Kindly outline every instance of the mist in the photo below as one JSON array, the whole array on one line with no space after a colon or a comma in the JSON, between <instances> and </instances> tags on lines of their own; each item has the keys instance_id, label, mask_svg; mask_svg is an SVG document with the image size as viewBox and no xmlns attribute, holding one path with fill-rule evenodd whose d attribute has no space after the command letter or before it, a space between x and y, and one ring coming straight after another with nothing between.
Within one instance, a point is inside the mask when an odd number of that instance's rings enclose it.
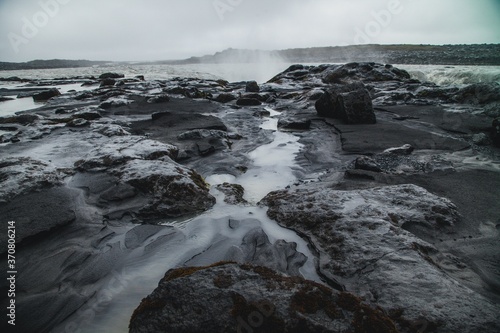
<instances>
[{"instance_id":1,"label":"mist","mask_svg":"<svg viewBox=\"0 0 500 333\"><path fill-rule=\"evenodd\" d=\"M1 0L0 5L0 60L16 62L54 58L122 61L148 61L186 58L211 54L230 48L241 49L277 50L293 48L362 44L449 44L500 43L500 1L490 0L469 1L465 0L422 1L402 0L361 0L357 1L329 0L304 1L222 0L164 1L154 0L146 2L135 0L118 1L30 0L23 1ZM275 59L261 59L265 62L274 63Z\"/></svg>"}]
</instances>

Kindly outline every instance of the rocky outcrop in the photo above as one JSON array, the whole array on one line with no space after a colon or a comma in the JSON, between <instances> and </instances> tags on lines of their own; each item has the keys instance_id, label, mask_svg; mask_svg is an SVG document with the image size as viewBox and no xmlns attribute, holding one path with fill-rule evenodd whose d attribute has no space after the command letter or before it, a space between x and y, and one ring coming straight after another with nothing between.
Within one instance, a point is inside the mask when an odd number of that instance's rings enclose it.
<instances>
[{"instance_id":1,"label":"rocky outcrop","mask_svg":"<svg viewBox=\"0 0 500 333\"><path fill-rule=\"evenodd\" d=\"M48 163L26 157L27 158L5 158L0 160L0 210L5 221L16 221L16 242L20 242L29 237L34 236L57 227L66 225L74 221L75 217L74 199L77 191L63 188L66 170L60 170ZM0 244L5 245L0 250L2 252L7 250L7 233L1 233L0 238Z\"/></svg>"},{"instance_id":2,"label":"rocky outcrop","mask_svg":"<svg viewBox=\"0 0 500 333\"><path fill-rule=\"evenodd\" d=\"M161 216L179 216L207 210L215 204L215 198L208 193L207 185L201 176L194 171L173 161L177 154L177 147L138 137L129 136L127 137L117 137L108 143L91 151L86 158L76 162L77 168L83 172L104 172L111 176L116 177L117 181L115 192L119 191L120 186L128 185L132 191L130 195L119 199L127 199L131 200L140 194L143 199L139 201L140 205L133 205L128 208L128 213L136 214L141 219L155 219ZM105 197L101 197L107 201Z\"/></svg>"},{"instance_id":3,"label":"rocky outcrop","mask_svg":"<svg viewBox=\"0 0 500 333\"><path fill-rule=\"evenodd\" d=\"M35 102L41 102L46 101L53 97L55 97L61 95L61 93L55 88L47 90L37 93L36 93L32 96Z\"/></svg>"},{"instance_id":4,"label":"rocky outcrop","mask_svg":"<svg viewBox=\"0 0 500 333\"><path fill-rule=\"evenodd\" d=\"M114 79L122 78L126 77L122 74L110 72L106 72L108 73L104 73L99 76L99 79Z\"/></svg>"},{"instance_id":5,"label":"rocky outcrop","mask_svg":"<svg viewBox=\"0 0 500 333\"><path fill-rule=\"evenodd\" d=\"M237 100L236 104L240 106L258 106L262 104L258 99L252 98L241 98Z\"/></svg>"},{"instance_id":6,"label":"rocky outcrop","mask_svg":"<svg viewBox=\"0 0 500 333\"><path fill-rule=\"evenodd\" d=\"M469 85L461 89L453 96L453 100L460 103L479 104L483 105L486 104L500 101L500 85L497 83L482 83L480 84L475 84Z\"/></svg>"},{"instance_id":7,"label":"rocky outcrop","mask_svg":"<svg viewBox=\"0 0 500 333\"><path fill-rule=\"evenodd\" d=\"M225 195L224 201L229 204L247 204L247 201L243 198L244 194L244 189L241 185L237 184L231 184L226 182L218 185L215 187Z\"/></svg>"},{"instance_id":8,"label":"rocky outcrop","mask_svg":"<svg viewBox=\"0 0 500 333\"><path fill-rule=\"evenodd\" d=\"M500 322L497 316L498 306L450 278L433 258L439 254L436 248L409 233L404 229L422 228L430 230L445 230L454 226L460 220L456 208L449 200L432 195L422 188L412 185L401 185L354 191L337 191L329 189L302 189L294 191L280 191L271 193L261 201L269 207L268 215L285 227L293 229L309 239L319 253L319 272L340 289L344 288L381 307L388 313L394 315L399 327L413 326L424 323L425 329L437 332L466 331L496 332L500 327Z\"/></svg>"},{"instance_id":9,"label":"rocky outcrop","mask_svg":"<svg viewBox=\"0 0 500 333\"><path fill-rule=\"evenodd\" d=\"M342 85L334 85L327 89L322 97L316 101L315 105L318 115L323 117L339 119L348 124L372 124L376 123L376 117L374 112L370 95L362 83L352 83L354 84Z\"/></svg>"},{"instance_id":10,"label":"rocky outcrop","mask_svg":"<svg viewBox=\"0 0 500 333\"><path fill-rule=\"evenodd\" d=\"M257 82L255 81L250 81L246 83L246 86L245 91L248 92L256 93L260 92L260 88Z\"/></svg>"},{"instance_id":11,"label":"rocky outcrop","mask_svg":"<svg viewBox=\"0 0 500 333\"><path fill-rule=\"evenodd\" d=\"M218 95L217 96L214 100L220 103L228 103L236 99L237 98L233 95L229 93L222 93Z\"/></svg>"},{"instance_id":12,"label":"rocky outcrop","mask_svg":"<svg viewBox=\"0 0 500 333\"><path fill-rule=\"evenodd\" d=\"M370 82L377 81L400 81L409 80L410 76L406 71L396 68L391 65L385 65L373 63L358 63L350 63L343 65L332 66L323 73L322 80L326 83L349 83L357 81L366 81Z\"/></svg>"},{"instance_id":13,"label":"rocky outcrop","mask_svg":"<svg viewBox=\"0 0 500 333\"><path fill-rule=\"evenodd\" d=\"M397 332L395 325L389 317L381 311L363 303L361 299L349 293L334 291L322 285L296 277L288 277L264 267L226 263L220 263L207 267L186 267L168 271L153 293L143 300L132 316L129 327L131 333L152 332L302 332L337 332L341 331L370 332ZM218 306L212 306L215 301Z\"/></svg>"}]
</instances>

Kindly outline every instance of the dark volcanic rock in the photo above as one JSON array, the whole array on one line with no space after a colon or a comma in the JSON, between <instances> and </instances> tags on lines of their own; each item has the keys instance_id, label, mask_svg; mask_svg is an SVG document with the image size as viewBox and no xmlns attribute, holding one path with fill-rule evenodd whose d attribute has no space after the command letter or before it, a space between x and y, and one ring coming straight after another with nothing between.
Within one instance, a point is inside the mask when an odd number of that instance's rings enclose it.
<instances>
[{"instance_id":1,"label":"dark volcanic rock","mask_svg":"<svg viewBox=\"0 0 500 333\"><path fill-rule=\"evenodd\" d=\"M395 325L383 312L367 305L352 294L336 292L322 285L296 277L287 277L264 267L226 263L221 263L206 267L186 267L168 271L153 293L144 299L134 313L129 326L131 333L152 332L255 332L333 332L343 331L393 333L397 332Z\"/></svg>"},{"instance_id":2,"label":"dark volcanic rock","mask_svg":"<svg viewBox=\"0 0 500 333\"><path fill-rule=\"evenodd\" d=\"M0 119L0 124L11 124L15 123L25 125L32 124L39 119L40 119L39 116L32 114L25 114L21 115L18 115L9 117L1 118Z\"/></svg>"},{"instance_id":3,"label":"dark volcanic rock","mask_svg":"<svg viewBox=\"0 0 500 333\"><path fill-rule=\"evenodd\" d=\"M114 79L122 78L126 77L122 74L115 73L109 72L108 73L104 73L98 77L100 78L98 79Z\"/></svg>"},{"instance_id":4,"label":"dark volcanic rock","mask_svg":"<svg viewBox=\"0 0 500 333\"><path fill-rule=\"evenodd\" d=\"M60 187L42 189L41 191L33 192L15 198L7 203L0 203L0 210L5 221L16 221L16 242L19 243L31 236L35 236L48 231L52 231L56 228L71 224L76 218L76 199L79 194L77 190ZM7 232L0 234L0 244L7 245ZM6 246L3 246L0 252L8 250Z\"/></svg>"},{"instance_id":5,"label":"dark volcanic rock","mask_svg":"<svg viewBox=\"0 0 500 333\"><path fill-rule=\"evenodd\" d=\"M116 84L116 80L112 78L106 78L102 80L100 86L101 87L114 86Z\"/></svg>"},{"instance_id":6,"label":"dark volcanic rock","mask_svg":"<svg viewBox=\"0 0 500 333\"><path fill-rule=\"evenodd\" d=\"M246 89L245 87L246 92L251 92L256 93L260 92L260 88L257 82L255 81L250 81L246 83Z\"/></svg>"},{"instance_id":7,"label":"dark volcanic rock","mask_svg":"<svg viewBox=\"0 0 500 333\"><path fill-rule=\"evenodd\" d=\"M170 99L168 95L164 94L162 95L160 95L152 97L147 100L148 103L165 103L170 101Z\"/></svg>"},{"instance_id":8,"label":"dark volcanic rock","mask_svg":"<svg viewBox=\"0 0 500 333\"><path fill-rule=\"evenodd\" d=\"M357 81L377 82L384 81L404 81L410 79L410 75L405 71L394 67L390 65L386 66L374 63L350 63L343 65L334 65L324 71L322 80L326 83L349 83Z\"/></svg>"},{"instance_id":9,"label":"dark volcanic rock","mask_svg":"<svg viewBox=\"0 0 500 333\"><path fill-rule=\"evenodd\" d=\"M340 119L349 124L372 124L376 123L376 117L374 113L370 95L362 83L355 83L347 85L334 85L326 90L323 96L315 102L315 106L319 116L330 118Z\"/></svg>"},{"instance_id":10,"label":"dark volcanic rock","mask_svg":"<svg viewBox=\"0 0 500 333\"><path fill-rule=\"evenodd\" d=\"M85 111L81 111L74 113L73 117L75 118L79 118L84 119L89 121L96 120L102 118L102 115L97 111L87 110L83 110Z\"/></svg>"},{"instance_id":11,"label":"dark volcanic rock","mask_svg":"<svg viewBox=\"0 0 500 333\"><path fill-rule=\"evenodd\" d=\"M244 189L241 185L237 184L231 184L226 182L226 183L221 184L217 185L217 189L222 192L225 196L224 201L227 203L235 205L238 204L245 204L248 202L243 198L244 194Z\"/></svg>"},{"instance_id":12,"label":"dark volcanic rock","mask_svg":"<svg viewBox=\"0 0 500 333\"><path fill-rule=\"evenodd\" d=\"M237 100L237 105L242 106L257 106L262 104L258 99L252 98L241 98Z\"/></svg>"},{"instance_id":13,"label":"dark volcanic rock","mask_svg":"<svg viewBox=\"0 0 500 333\"><path fill-rule=\"evenodd\" d=\"M492 132L493 144L498 147L500 147L500 118L497 118L493 120L492 125Z\"/></svg>"},{"instance_id":14,"label":"dark volcanic rock","mask_svg":"<svg viewBox=\"0 0 500 333\"><path fill-rule=\"evenodd\" d=\"M398 185L365 190L341 191L303 187L294 191L271 192L262 202L269 206L268 215L285 227L293 229L305 236L314 244L319 253L319 272L337 285L359 295L364 299L378 305L387 313L400 313L395 320L402 330L406 327L422 323L437 332L467 331L497 332L500 326L497 314L499 307L477 293L458 283L444 272L436 259L441 253L434 247L405 230L418 227L427 229L431 232L451 228L460 220L455 206L448 200L434 195L419 187L412 185ZM457 261L456 270L466 270L466 266Z\"/></svg>"},{"instance_id":15,"label":"dark volcanic rock","mask_svg":"<svg viewBox=\"0 0 500 333\"><path fill-rule=\"evenodd\" d=\"M227 103L232 101L236 99L237 98L233 95L229 93L222 93L218 95L214 100L220 103Z\"/></svg>"},{"instance_id":16,"label":"dark volcanic rock","mask_svg":"<svg viewBox=\"0 0 500 333\"><path fill-rule=\"evenodd\" d=\"M81 118L76 118L74 119L73 119L66 124L69 127L84 127L90 125L90 123L88 120Z\"/></svg>"},{"instance_id":17,"label":"dark volcanic rock","mask_svg":"<svg viewBox=\"0 0 500 333\"><path fill-rule=\"evenodd\" d=\"M150 140L129 136L113 138L110 142L94 149L84 159L77 162L76 166L80 171L89 173L104 172L117 178L116 185L125 184L132 186L137 194L143 198L139 206L133 205L128 208L129 213L136 214L139 218L147 220L154 220L164 217L175 217L204 211L215 205L215 198L209 194L207 185L201 176L194 171L175 162L170 157L176 157L178 151L176 147Z\"/></svg>"},{"instance_id":18,"label":"dark volcanic rock","mask_svg":"<svg viewBox=\"0 0 500 333\"><path fill-rule=\"evenodd\" d=\"M362 170L377 172L381 172L382 171L380 167L377 162L373 159L366 156L358 157L355 161L355 169Z\"/></svg>"},{"instance_id":19,"label":"dark volcanic rock","mask_svg":"<svg viewBox=\"0 0 500 333\"><path fill-rule=\"evenodd\" d=\"M77 191L62 187L65 175L50 164L29 158L6 158L0 160L0 210L5 221L11 220L16 222L16 242L20 242L26 238L72 222L75 218L74 203ZM7 244L7 233L1 233L0 244ZM6 251L8 247L4 246L0 251Z\"/></svg>"},{"instance_id":20,"label":"dark volcanic rock","mask_svg":"<svg viewBox=\"0 0 500 333\"><path fill-rule=\"evenodd\" d=\"M453 96L453 100L460 103L479 104L485 104L500 101L500 85L496 83L481 83L470 85L461 89Z\"/></svg>"},{"instance_id":21,"label":"dark volcanic rock","mask_svg":"<svg viewBox=\"0 0 500 333\"><path fill-rule=\"evenodd\" d=\"M302 118L294 117L283 117L278 120L278 128L294 130L309 130L311 126L311 119Z\"/></svg>"},{"instance_id":22,"label":"dark volcanic rock","mask_svg":"<svg viewBox=\"0 0 500 333\"><path fill-rule=\"evenodd\" d=\"M52 88L54 89L51 89L37 93L33 95L33 98L35 102L44 101L46 101L53 97L55 97L61 95L61 93L56 88Z\"/></svg>"}]
</instances>

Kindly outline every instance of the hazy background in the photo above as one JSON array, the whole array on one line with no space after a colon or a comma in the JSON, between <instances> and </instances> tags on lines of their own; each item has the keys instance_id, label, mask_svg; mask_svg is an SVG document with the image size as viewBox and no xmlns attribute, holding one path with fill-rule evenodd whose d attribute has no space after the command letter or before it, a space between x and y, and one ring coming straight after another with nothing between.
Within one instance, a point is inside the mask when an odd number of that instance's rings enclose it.
<instances>
[{"instance_id":1,"label":"hazy background","mask_svg":"<svg viewBox=\"0 0 500 333\"><path fill-rule=\"evenodd\" d=\"M123 61L180 59L214 53L229 48L263 49L267 50L305 47L346 45L370 43L391 44L451 44L500 43L500 0L273 0L51 0L0 0L0 61L20 62L36 59L51 59L56 58ZM387 13L391 5L399 9L388 17L380 14ZM378 23L373 13L380 13ZM360 31L364 31L365 36L360 38ZM35 30L27 28L30 24L34 26Z\"/></svg>"}]
</instances>

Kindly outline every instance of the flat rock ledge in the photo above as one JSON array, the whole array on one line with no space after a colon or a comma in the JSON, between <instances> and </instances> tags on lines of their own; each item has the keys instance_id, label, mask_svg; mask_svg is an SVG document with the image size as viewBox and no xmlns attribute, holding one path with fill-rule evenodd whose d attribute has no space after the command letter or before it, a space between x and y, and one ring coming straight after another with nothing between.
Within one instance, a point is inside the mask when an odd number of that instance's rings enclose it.
<instances>
[{"instance_id":1,"label":"flat rock ledge","mask_svg":"<svg viewBox=\"0 0 500 333\"><path fill-rule=\"evenodd\" d=\"M271 192L261 202L269 207L268 216L283 226L294 230L309 240L319 255L318 270L321 276L331 281L336 288L354 293L374 305L379 306L397 322L402 331L406 331L404 323L421 324L424 332L496 332L500 331L499 306L478 293L471 290L447 274L439 259L442 255L433 245L418 238L407 230L423 228L436 233L452 229L460 219L457 209L451 201L432 194L420 187L413 185L398 185L363 190L343 191L314 187ZM467 266L457 259L457 270L467 271Z\"/></svg>"}]
</instances>

